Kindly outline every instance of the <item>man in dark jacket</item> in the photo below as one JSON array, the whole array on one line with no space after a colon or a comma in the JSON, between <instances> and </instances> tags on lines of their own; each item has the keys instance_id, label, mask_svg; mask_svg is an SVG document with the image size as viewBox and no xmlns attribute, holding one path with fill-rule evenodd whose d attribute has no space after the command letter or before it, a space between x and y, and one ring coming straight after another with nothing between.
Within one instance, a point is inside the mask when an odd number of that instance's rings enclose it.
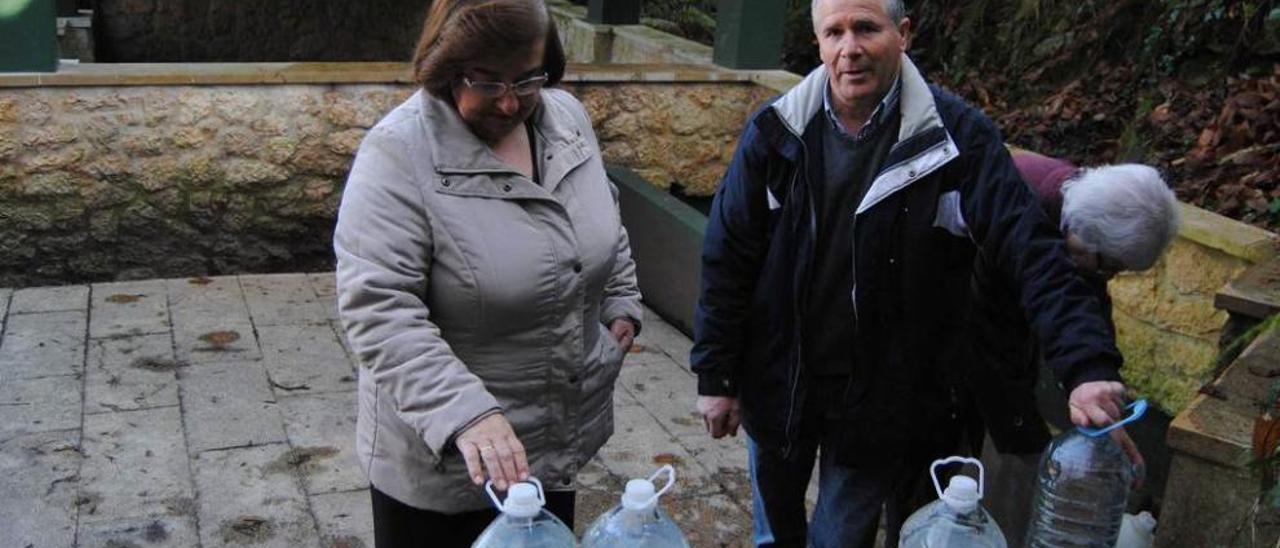
<instances>
[{"instance_id":1,"label":"man in dark jacket","mask_svg":"<svg viewBox=\"0 0 1280 548\"><path fill-rule=\"evenodd\" d=\"M966 380L977 414L970 442L982 443L981 456L988 475L987 491L1003 495L983 503L1000 525L1010 546L1022 546L1027 528L1032 494L1040 456L1050 437L1043 414L1059 429L1070 427L1062 406L1063 394L1042 372L1038 343L1023 314L1015 284L1003 277L994 257L979 252L973 280L972 344L975 356ZM1069 162L1020 149L1010 149L1015 165L1051 221L1061 228L1076 268L1092 287L1109 319L1111 306L1106 282L1119 271L1142 271L1153 266L1176 235L1180 210L1174 195L1156 170L1146 165L1128 164L1081 169ZM1139 465L1143 458L1123 430L1116 430L1115 438Z\"/></svg>"},{"instance_id":2,"label":"man in dark jacket","mask_svg":"<svg viewBox=\"0 0 1280 548\"><path fill-rule=\"evenodd\" d=\"M957 389L975 252L982 249L1001 258L996 262L1019 288L1020 303L1043 345L1044 360L1069 389L1072 420L1079 424L1107 424L1120 415L1123 391L1114 334L1093 291L1075 271L1063 241L1016 172L996 128L983 114L927 82L906 55L910 25L899 0L815 0L812 13L824 65L750 119L713 203L703 251L702 292L695 315L695 340L690 362L698 376L698 406L713 437L736 433L740 420L747 433L753 493L753 536L763 545L868 546L873 542L882 505L887 501L886 529L892 546L907 508L897 502L932 458L954 451L960 431ZM819 494L811 528L807 527L803 496L816 459L819 465Z\"/></svg>"}]
</instances>

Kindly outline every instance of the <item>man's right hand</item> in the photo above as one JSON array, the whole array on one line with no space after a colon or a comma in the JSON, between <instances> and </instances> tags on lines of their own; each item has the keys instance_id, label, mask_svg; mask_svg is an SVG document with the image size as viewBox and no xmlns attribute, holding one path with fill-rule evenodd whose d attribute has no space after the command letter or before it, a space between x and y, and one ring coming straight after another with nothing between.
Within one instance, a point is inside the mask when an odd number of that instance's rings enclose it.
<instances>
[{"instance_id":1,"label":"man's right hand","mask_svg":"<svg viewBox=\"0 0 1280 548\"><path fill-rule=\"evenodd\" d=\"M734 397L714 396L697 396L697 410L703 416L705 426L712 437L718 439L727 435L736 436L740 422L739 405L738 399Z\"/></svg>"}]
</instances>

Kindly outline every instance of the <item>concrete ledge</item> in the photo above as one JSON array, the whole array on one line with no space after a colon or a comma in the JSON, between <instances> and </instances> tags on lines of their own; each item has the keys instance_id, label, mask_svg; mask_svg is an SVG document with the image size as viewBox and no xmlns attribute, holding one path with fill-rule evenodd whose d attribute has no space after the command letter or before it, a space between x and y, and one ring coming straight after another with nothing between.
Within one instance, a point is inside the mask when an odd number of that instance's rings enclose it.
<instances>
[{"instance_id":1,"label":"concrete ledge","mask_svg":"<svg viewBox=\"0 0 1280 548\"><path fill-rule=\"evenodd\" d=\"M698 297L701 249L707 221L702 213L663 191L625 167L608 164L607 172L618 188L622 220L630 236L632 254L637 266L637 276L645 303L683 333L692 336L693 311Z\"/></svg>"},{"instance_id":2,"label":"concrete ledge","mask_svg":"<svg viewBox=\"0 0 1280 548\"><path fill-rule=\"evenodd\" d=\"M1280 250L1280 236L1270 232L1182 202L1182 225L1179 231L1179 236L1239 258L1255 263L1263 262L1277 255Z\"/></svg>"},{"instance_id":3,"label":"concrete ledge","mask_svg":"<svg viewBox=\"0 0 1280 548\"><path fill-rule=\"evenodd\" d=\"M202 85L350 84L357 83L413 84L410 65L406 63L360 62L354 63L197 63L63 64L56 73L0 73L0 88L47 87ZM671 64L617 64L607 65L571 64L567 70L565 82L689 82L753 82L753 73L749 71L731 71L705 65Z\"/></svg>"}]
</instances>

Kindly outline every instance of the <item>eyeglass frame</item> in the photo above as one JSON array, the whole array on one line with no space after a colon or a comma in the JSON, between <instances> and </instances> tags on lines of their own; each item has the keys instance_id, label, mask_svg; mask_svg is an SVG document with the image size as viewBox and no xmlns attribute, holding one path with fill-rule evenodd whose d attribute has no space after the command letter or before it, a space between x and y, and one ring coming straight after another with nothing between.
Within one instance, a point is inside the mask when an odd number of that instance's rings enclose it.
<instances>
[{"instance_id":1,"label":"eyeglass frame","mask_svg":"<svg viewBox=\"0 0 1280 548\"><path fill-rule=\"evenodd\" d=\"M499 81L474 81L464 74L462 78L464 85L487 98L496 99L504 96L509 92L520 98L531 97L543 88L549 79L549 75L545 71L542 74L511 83ZM536 84L536 86L532 86L522 93L521 86Z\"/></svg>"}]
</instances>

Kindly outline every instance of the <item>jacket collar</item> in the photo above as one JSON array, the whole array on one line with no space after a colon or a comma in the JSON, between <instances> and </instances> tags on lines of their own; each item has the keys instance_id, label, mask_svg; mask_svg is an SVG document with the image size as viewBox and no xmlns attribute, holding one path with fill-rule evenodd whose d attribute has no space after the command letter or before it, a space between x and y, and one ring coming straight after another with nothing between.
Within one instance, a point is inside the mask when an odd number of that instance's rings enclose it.
<instances>
[{"instance_id":1,"label":"jacket collar","mask_svg":"<svg viewBox=\"0 0 1280 548\"><path fill-rule=\"evenodd\" d=\"M899 190L931 173L959 155L953 140L943 123L933 94L923 76L905 52L901 59L899 110L901 118L898 138L888 158L857 209L860 214ZM774 141L784 153L797 148L808 126L822 109L829 76L825 66L818 66L797 85L773 103L771 108L789 135L786 139L774 134Z\"/></svg>"},{"instance_id":2,"label":"jacket collar","mask_svg":"<svg viewBox=\"0 0 1280 548\"><path fill-rule=\"evenodd\" d=\"M547 198L573 169L591 157L592 149L567 101L560 90L541 90L539 106L532 115L540 158L535 159L542 169L544 186L522 176L504 162L482 141L470 131L452 104L419 90L419 97L435 170L439 175L450 176L450 185L440 190L447 193L502 198ZM471 177L484 174L489 177ZM491 177L503 174L508 177Z\"/></svg>"}]
</instances>

